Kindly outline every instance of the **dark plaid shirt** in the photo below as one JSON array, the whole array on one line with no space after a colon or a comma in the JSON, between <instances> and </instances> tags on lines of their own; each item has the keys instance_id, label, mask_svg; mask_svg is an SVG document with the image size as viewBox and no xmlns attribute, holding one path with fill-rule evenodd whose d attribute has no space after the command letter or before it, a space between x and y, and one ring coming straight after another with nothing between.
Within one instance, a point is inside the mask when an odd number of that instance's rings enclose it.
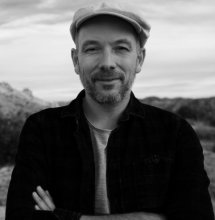
<instances>
[{"instance_id":1,"label":"dark plaid shirt","mask_svg":"<svg viewBox=\"0 0 215 220\"><path fill-rule=\"evenodd\" d=\"M119 120L118 127L111 133L107 147L107 188L111 214L120 213L143 212L150 212L164 215L170 220L213 220L213 212L210 197L208 192L209 180L204 169L202 148L194 131L186 121L175 115L166 111L140 103L132 93L129 104ZM28 118L21 133L16 163L9 188L6 211L6 220L56 219L71 220L74 212L93 215L94 211L95 187L95 172L93 152L89 129L82 108L82 100L85 94L83 90L77 98L67 106L47 109L32 115ZM57 208L54 213L46 211L35 211L31 192L35 191L37 184L49 190Z\"/></svg>"}]
</instances>

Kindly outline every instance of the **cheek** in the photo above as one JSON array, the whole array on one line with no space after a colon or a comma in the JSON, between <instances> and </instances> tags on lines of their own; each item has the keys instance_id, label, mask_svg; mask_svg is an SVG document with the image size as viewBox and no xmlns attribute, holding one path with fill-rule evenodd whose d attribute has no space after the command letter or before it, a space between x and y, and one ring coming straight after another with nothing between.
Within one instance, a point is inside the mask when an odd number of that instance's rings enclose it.
<instances>
[{"instance_id":1,"label":"cheek","mask_svg":"<svg viewBox=\"0 0 215 220\"><path fill-rule=\"evenodd\" d=\"M96 67L98 62L98 59L97 58L92 56L87 56L89 57L82 57L79 59L80 63L80 65L79 63L81 71L88 72L88 73L93 71Z\"/></svg>"},{"instance_id":2,"label":"cheek","mask_svg":"<svg viewBox=\"0 0 215 220\"><path fill-rule=\"evenodd\" d=\"M131 57L132 58L128 59L122 63L121 64L122 67L126 73L131 74L135 73L136 66L137 60Z\"/></svg>"}]
</instances>

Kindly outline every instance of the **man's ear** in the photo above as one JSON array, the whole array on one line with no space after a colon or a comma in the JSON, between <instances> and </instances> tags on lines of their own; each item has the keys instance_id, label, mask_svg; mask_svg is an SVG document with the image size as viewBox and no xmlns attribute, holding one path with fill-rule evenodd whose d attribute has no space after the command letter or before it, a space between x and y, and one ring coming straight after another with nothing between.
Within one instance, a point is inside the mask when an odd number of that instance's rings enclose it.
<instances>
[{"instance_id":1,"label":"man's ear","mask_svg":"<svg viewBox=\"0 0 215 220\"><path fill-rule=\"evenodd\" d=\"M78 54L78 50L74 48L72 48L71 52L71 56L73 61L74 69L77 74L79 74L79 67Z\"/></svg>"},{"instance_id":2,"label":"man's ear","mask_svg":"<svg viewBox=\"0 0 215 220\"><path fill-rule=\"evenodd\" d=\"M145 57L145 48L140 48L138 53L137 60L136 69L136 73L139 73L141 70Z\"/></svg>"}]
</instances>

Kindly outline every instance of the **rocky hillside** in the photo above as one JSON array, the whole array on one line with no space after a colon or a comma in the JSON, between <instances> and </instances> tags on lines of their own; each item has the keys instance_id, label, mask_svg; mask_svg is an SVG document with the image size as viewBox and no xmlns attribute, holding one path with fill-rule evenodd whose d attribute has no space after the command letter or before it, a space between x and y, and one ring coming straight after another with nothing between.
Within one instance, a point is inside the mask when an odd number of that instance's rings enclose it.
<instances>
[{"instance_id":1,"label":"rocky hillside","mask_svg":"<svg viewBox=\"0 0 215 220\"><path fill-rule=\"evenodd\" d=\"M19 134L24 122L29 115L40 110L45 108L57 106L57 103L46 102L33 96L32 92L28 89L23 89L23 91L20 91L13 88L7 83L3 82L0 82L0 166L6 163L13 163L16 151Z\"/></svg>"},{"instance_id":2,"label":"rocky hillside","mask_svg":"<svg viewBox=\"0 0 215 220\"><path fill-rule=\"evenodd\" d=\"M171 99L167 98L147 97L149 98L142 99L142 102L168 110L180 115L185 118L188 119L195 121L203 121L208 124L212 126L215 126L215 97L205 98L192 99L188 98L175 98Z\"/></svg>"},{"instance_id":3,"label":"rocky hillside","mask_svg":"<svg viewBox=\"0 0 215 220\"><path fill-rule=\"evenodd\" d=\"M56 105L56 103L46 102L38 98L34 97L32 92L30 89L26 88L21 91L18 90L11 87L8 83L2 82L0 82L0 115L7 118L11 118L11 117L19 115L19 114L23 115L27 115L37 111L44 108L54 106Z\"/></svg>"}]
</instances>

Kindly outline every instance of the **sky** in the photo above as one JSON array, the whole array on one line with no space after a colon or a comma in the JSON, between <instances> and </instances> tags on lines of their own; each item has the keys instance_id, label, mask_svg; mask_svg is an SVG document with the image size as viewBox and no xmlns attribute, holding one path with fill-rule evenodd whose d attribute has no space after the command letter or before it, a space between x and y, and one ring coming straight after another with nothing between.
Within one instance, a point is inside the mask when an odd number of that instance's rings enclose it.
<instances>
[{"instance_id":1,"label":"sky","mask_svg":"<svg viewBox=\"0 0 215 220\"><path fill-rule=\"evenodd\" d=\"M136 80L133 86L133 90L138 98L144 98L149 96L166 97L183 97L198 98L215 96L215 0L131 0L133 1L114 0L123 7L128 7L145 18L151 26L151 31L150 36L146 45L146 57L141 72L137 75ZM68 101L74 98L82 88L79 77L74 71L73 65L70 54L74 44L70 35L69 29L74 13L78 8L86 6L88 4L94 4L102 1L94 0L19 0L0 0L0 82L8 82L13 87L19 90L26 88L30 88L35 96L48 101Z\"/></svg>"}]
</instances>

